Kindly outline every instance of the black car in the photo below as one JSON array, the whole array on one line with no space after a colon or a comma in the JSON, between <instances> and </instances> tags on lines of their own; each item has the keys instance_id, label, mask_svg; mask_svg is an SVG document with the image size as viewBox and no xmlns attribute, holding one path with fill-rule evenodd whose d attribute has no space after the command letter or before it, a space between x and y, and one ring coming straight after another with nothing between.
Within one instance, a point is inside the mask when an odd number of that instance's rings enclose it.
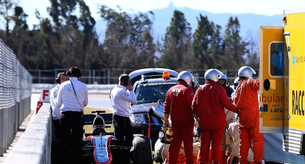
<instances>
[{"instance_id":1,"label":"black car","mask_svg":"<svg viewBox=\"0 0 305 164\"><path fill-rule=\"evenodd\" d=\"M161 78L156 78L154 79L140 80L134 83L134 91L136 95L137 99L137 104L133 104L130 108L130 117L134 135L135 134L143 134L146 136L148 133L148 125L150 120L150 135L153 145L158 138L158 134L163 124L163 110L165 98L168 89L177 84L177 78L172 78L166 81ZM148 109L154 108L155 112L159 114L159 117L153 116L148 117Z\"/></svg>"}]
</instances>

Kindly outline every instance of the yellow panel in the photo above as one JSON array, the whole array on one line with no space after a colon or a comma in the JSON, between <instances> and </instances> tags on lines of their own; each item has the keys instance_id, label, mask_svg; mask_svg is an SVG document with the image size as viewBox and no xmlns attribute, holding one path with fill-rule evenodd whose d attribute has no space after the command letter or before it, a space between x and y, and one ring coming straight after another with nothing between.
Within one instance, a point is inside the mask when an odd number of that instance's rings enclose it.
<instances>
[{"instance_id":1,"label":"yellow panel","mask_svg":"<svg viewBox=\"0 0 305 164\"><path fill-rule=\"evenodd\" d=\"M287 22L284 26L284 30L286 33L290 33L290 36L285 39L288 46L292 47L289 53L289 113L290 117L289 122L289 128L301 130L305 130L305 119L304 104L305 98L304 100L305 80L305 53L304 49L305 45L305 13L298 13L294 14L290 14L286 15Z\"/></svg>"},{"instance_id":2,"label":"yellow panel","mask_svg":"<svg viewBox=\"0 0 305 164\"><path fill-rule=\"evenodd\" d=\"M276 89L276 80L270 80L270 89L274 89L272 90Z\"/></svg>"},{"instance_id":3,"label":"yellow panel","mask_svg":"<svg viewBox=\"0 0 305 164\"><path fill-rule=\"evenodd\" d=\"M282 132L283 122L283 105L284 99L283 92L284 88L283 81L283 68L284 53L285 45L284 47L283 27L273 26L262 26L260 29L260 100L260 132L265 133Z\"/></svg>"}]
</instances>

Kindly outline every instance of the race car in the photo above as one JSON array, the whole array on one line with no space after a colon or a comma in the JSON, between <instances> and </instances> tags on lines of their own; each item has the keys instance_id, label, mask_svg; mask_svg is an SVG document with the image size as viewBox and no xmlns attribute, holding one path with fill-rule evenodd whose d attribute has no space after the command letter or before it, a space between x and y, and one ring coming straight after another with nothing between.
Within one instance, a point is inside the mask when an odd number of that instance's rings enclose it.
<instances>
[{"instance_id":1,"label":"race car","mask_svg":"<svg viewBox=\"0 0 305 164\"><path fill-rule=\"evenodd\" d=\"M84 120L86 125L93 125L93 131L84 135L87 136L83 139L82 156L82 162L85 164L120 164L124 163L133 164L153 164L152 146L151 141L147 136L139 135L134 135L133 143L133 147L122 146L117 144L116 140L112 132L108 132L104 129L112 123L112 114L107 114L103 111L98 110L91 112L95 114L84 115Z\"/></svg>"}]
</instances>

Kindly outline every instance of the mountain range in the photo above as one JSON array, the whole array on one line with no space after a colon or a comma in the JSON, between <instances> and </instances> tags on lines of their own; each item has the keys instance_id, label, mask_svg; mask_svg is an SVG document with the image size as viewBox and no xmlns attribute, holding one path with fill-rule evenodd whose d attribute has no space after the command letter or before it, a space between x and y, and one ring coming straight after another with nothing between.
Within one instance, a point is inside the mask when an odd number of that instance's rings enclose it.
<instances>
[{"instance_id":1,"label":"mountain range","mask_svg":"<svg viewBox=\"0 0 305 164\"><path fill-rule=\"evenodd\" d=\"M192 29L193 34L197 27L197 18L200 14L208 17L208 20L214 22L222 27L222 32L224 33L227 24L230 17L237 17L239 21L240 25L240 36L245 40L249 35L249 34L255 38L259 38L260 26L283 26L282 17L284 15L276 15L270 16L254 14L250 13L242 14L237 14L225 13L217 14L205 11L199 10L195 10L190 8L184 7L174 7L172 2L167 8L151 10L154 14L153 26L153 30L152 30L155 40L160 40L162 36L166 33L166 29L170 24L171 19L173 15L174 10L178 10L184 13L187 22L189 22ZM102 43L105 37L106 26L106 22L99 18L96 22L96 30L100 37L99 39Z\"/></svg>"}]
</instances>

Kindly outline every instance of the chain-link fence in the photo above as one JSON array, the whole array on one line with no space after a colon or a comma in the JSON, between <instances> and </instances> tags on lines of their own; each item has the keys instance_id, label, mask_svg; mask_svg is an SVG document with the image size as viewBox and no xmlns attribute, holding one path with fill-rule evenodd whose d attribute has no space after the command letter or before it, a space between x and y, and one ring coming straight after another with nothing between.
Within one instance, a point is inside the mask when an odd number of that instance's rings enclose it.
<instances>
[{"instance_id":1,"label":"chain-link fence","mask_svg":"<svg viewBox=\"0 0 305 164\"><path fill-rule=\"evenodd\" d=\"M0 39L0 156L2 156L5 152L14 138L15 134L24 118L29 114L30 110L30 105L32 85L32 77L28 71L21 65L13 51Z\"/></svg>"}]
</instances>

